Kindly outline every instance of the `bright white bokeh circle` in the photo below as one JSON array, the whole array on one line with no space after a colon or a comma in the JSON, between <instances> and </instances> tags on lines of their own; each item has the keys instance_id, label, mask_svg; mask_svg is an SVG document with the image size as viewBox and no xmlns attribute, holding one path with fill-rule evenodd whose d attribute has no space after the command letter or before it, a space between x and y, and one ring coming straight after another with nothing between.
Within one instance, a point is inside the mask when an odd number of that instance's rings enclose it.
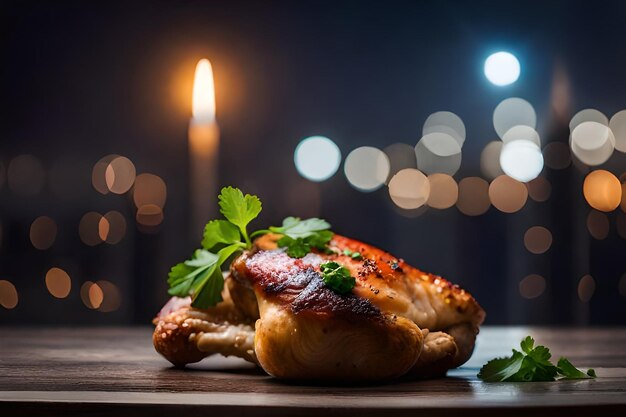
<instances>
[{"instance_id":1,"label":"bright white bokeh circle","mask_svg":"<svg viewBox=\"0 0 626 417\"><path fill-rule=\"evenodd\" d=\"M598 122L592 121L586 121L579 124L572 130L570 140L571 150L581 162L588 166L595 166L600 165L607 161L611 156L615 148L616 141L612 131L608 126Z\"/></svg>"},{"instance_id":2,"label":"bright white bokeh circle","mask_svg":"<svg viewBox=\"0 0 626 417\"><path fill-rule=\"evenodd\" d=\"M511 128L502 136L502 140L504 144L518 140L528 140L541 146L540 138L536 130L529 126L522 125L518 125Z\"/></svg>"},{"instance_id":3,"label":"bright white bokeh circle","mask_svg":"<svg viewBox=\"0 0 626 417\"><path fill-rule=\"evenodd\" d=\"M511 142L505 143L502 148L500 156L500 165L505 174L514 179L521 182L528 182L534 179L541 173L544 163L542 152L537 144L528 140L517 140Z\"/></svg>"},{"instance_id":4,"label":"bright white bokeh circle","mask_svg":"<svg viewBox=\"0 0 626 417\"><path fill-rule=\"evenodd\" d=\"M334 175L337 171L341 162L341 153L337 145L331 139L321 136L312 136L301 141L296 148L294 154L294 161L297 171L305 178L317 182L323 181Z\"/></svg>"},{"instance_id":5,"label":"bright white bokeh circle","mask_svg":"<svg viewBox=\"0 0 626 417\"><path fill-rule=\"evenodd\" d=\"M361 191L372 191L377 189L385 183L389 175L390 169L390 161L386 154L382 151L374 147L365 146L354 149L347 155L344 165L344 172L349 183L355 188Z\"/></svg>"},{"instance_id":6,"label":"bright white bokeh circle","mask_svg":"<svg viewBox=\"0 0 626 417\"><path fill-rule=\"evenodd\" d=\"M608 117L598 110L592 108L588 108L580 111L575 114L570 121L569 127L572 132L576 127L585 122L595 122L609 127L609 121Z\"/></svg>"},{"instance_id":7,"label":"bright white bokeh circle","mask_svg":"<svg viewBox=\"0 0 626 417\"><path fill-rule=\"evenodd\" d=\"M422 133L423 136L433 133L438 132L447 134L455 138L460 146L463 146L466 136L466 128L461 118L457 115L448 111L440 111L431 114L424 123Z\"/></svg>"},{"instance_id":8,"label":"bright white bokeh circle","mask_svg":"<svg viewBox=\"0 0 626 417\"><path fill-rule=\"evenodd\" d=\"M493 117L493 122L494 128L500 138L503 138L504 134L512 128L521 125L530 127L536 129L537 118L535 108L527 101L518 97L512 97L504 100L499 103L494 110Z\"/></svg>"},{"instance_id":9,"label":"bright white bokeh circle","mask_svg":"<svg viewBox=\"0 0 626 417\"><path fill-rule=\"evenodd\" d=\"M508 52L498 52L489 56L486 60L484 66L484 72L487 79L493 84L499 86L504 86L514 83L520 77L520 64L517 58L512 54Z\"/></svg>"},{"instance_id":10,"label":"bright white bokeh circle","mask_svg":"<svg viewBox=\"0 0 626 417\"><path fill-rule=\"evenodd\" d=\"M435 173L444 173L452 176L457 172L460 167L462 158L461 147L455 138L450 135L440 132L437 132L428 134L421 138L415 148L418 169L423 172L429 175Z\"/></svg>"}]
</instances>

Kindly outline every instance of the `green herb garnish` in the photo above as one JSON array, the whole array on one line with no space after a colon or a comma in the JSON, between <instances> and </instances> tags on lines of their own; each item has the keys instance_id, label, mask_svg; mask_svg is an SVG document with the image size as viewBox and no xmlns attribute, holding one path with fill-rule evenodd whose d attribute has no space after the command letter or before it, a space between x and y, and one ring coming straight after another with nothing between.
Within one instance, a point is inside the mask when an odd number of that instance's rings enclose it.
<instances>
[{"instance_id":1,"label":"green herb garnish","mask_svg":"<svg viewBox=\"0 0 626 417\"><path fill-rule=\"evenodd\" d=\"M338 263L331 261L332 262L327 262L320 265L320 269L322 273L322 278L326 286L327 286L332 290L340 294L346 294L351 292L355 285L356 281L354 277L352 277L349 270Z\"/></svg>"},{"instance_id":2,"label":"green herb garnish","mask_svg":"<svg viewBox=\"0 0 626 417\"><path fill-rule=\"evenodd\" d=\"M521 352L513 349L513 356L506 358L497 358L490 361L481 368L477 377L487 382L519 382L542 381L553 381L557 379L587 379L596 377L595 371L591 368L585 373L576 368L565 358L560 358L556 367L550 361L551 355L549 349L541 345L534 347L534 339L528 336L520 342Z\"/></svg>"},{"instance_id":3,"label":"green herb garnish","mask_svg":"<svg viewBox=\"0 0 626 417\"><path fill-rule=\"evenodd\" d=\"M169 295L184 297L191 295L193 307L202 308L213 306L222 300L221 294L224 285L222 266L227 260L238 252L252 247L251 238L271 232L283 235L277 242L278 246L286 248L286 252L289 256L299 258L304 256L314 248L323 251L329 251L328 244L333 236L329 224L325 220L314 218L304 220L294 217L284 218L282 227L272 227L248 234L247 225L258 216L262 209L262 203L257 196L242 193L238 188L224 187L218 197L221 214L226 218L209 221L205 227L202 242L202 249L197 249L191 258L172 267L168 275Z\"/></svg>"},{"instance_id":4,"label":"green herb garnish","mask_svg":"<svg viewBox=\"0 0 626 417\"><path fill-rule=\"evenodd\" d=\"M313 249L317 249L324 252L331 252L328 245L334 234L330 231L330 224L323 219L313 218L302 220L296 217L288 217L283 220L282 226L278 227L271 227L266 230L262 230L254 233L253 236L263 233L271 232L284 235L276 242L279 247L286 248L286 252L290 257L297 258L302 258Z\"/></svg>"},{"instance_id":5,"label":"green herb garnish","mask_svg":"<svg viewBox=\"0 0 626 417\"><path fill-rule=\"evenodd\" d=\"M357 260L361 260L362 258L362 257L361 253L356 251L354 252L348 249L344 249L343 254L343 255L351 257L353 259Z\"/></svg>"}]
</instances>

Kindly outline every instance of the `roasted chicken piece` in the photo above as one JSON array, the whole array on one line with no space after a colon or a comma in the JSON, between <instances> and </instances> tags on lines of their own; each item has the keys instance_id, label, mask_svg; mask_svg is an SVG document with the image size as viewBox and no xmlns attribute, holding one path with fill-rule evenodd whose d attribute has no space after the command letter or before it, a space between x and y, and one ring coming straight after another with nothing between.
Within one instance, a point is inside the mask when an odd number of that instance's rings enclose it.
<instances>
[{"instance_id":1,"label":"roasted chicken piece","mask_svg":"<svg viewBox=\"0 0 626 417\"><path fill-rule=\"evenodd\" d=\"M168 301L153 321L156 326L153 336L153 343L156 349L160 353L175 366L184 366L189 363L197 362L208 356L219 353L225 356L237 356L254 363L258 364L254 350L254 339L255 335L254 324L258 316L255 298L251 298L247 290L238 300L238 307L233 302L230 289L235 282L226 277L226 284L222 293L223 301L216 306L208 309L196 309L191 307L191 299L174 297ZM232 293L236 294L240 286L236 286Z\"/></svg>"},{"instance_id":2,"label":"roasted chicken piece","mask_svg":"<svg viewBox=\"0 0 626 417\"><path fill-rule=\"evenodd\" d=\"M212 309L201 311L186 307L162 316L155 332L155 346L169 361L178 365L199 360L212 353L235 354L258 364L271 375L286 379L347 380L358 381L391 379L406 374L416 377L430 377L444 375L446 371L464 363L472 353L478 328L484 318L484 312L470 294L440 277L425 273L372 246L336 234L329 246L334 253L310 253L300 259L291 258L275 244L278 236L269 234L255 240L255 247L232 262L230 276L226 281L224 302ZM242 354L240 350L199 343L202 338L228 340L218 334L233 334L228 328L256 320L253 353ZM349 295L340 295L328 288L323 282L319 266L326 261L335 261L349 269L357 283ZM344 254L345 249L350 253L359 252L360 260ZM195 319L203 314L204 328ZM229 320L224 320L224 311L233 313ZM162 332L168 325L171 333ZM206 323L219 323L207 327ZM205 336L208 327L213 329ZM175 353L171 347L177 345Z\"/></svg>"}]
</instances>

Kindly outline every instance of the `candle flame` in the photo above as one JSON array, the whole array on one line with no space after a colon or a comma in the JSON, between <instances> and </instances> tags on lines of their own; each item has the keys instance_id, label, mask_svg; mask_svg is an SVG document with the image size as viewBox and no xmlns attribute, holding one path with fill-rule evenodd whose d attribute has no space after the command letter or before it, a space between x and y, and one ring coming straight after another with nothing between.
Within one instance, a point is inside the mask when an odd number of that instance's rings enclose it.
<instances>
[{"instance_id":1,"label":"candle flame","mask_svg":"<svg viewBox=\"0 0 626 417\"><path fill-rule=\"evenodd\" d=\"M212 66L208 59L201 59L196 66L193 90L192 107L192 113L195 120L206 122L213 122L215 119L215 99L214 84Z\"/></svg>"}]
</instances>

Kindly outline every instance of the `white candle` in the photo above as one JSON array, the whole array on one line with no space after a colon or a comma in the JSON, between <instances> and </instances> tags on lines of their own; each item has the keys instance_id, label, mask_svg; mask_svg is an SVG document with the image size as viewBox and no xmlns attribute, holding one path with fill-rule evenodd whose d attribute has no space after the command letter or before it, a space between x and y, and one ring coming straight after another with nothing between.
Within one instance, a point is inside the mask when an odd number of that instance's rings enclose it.
<instances>
[{"instance_id":1,"label":"white candle","mask_svg":"<svg viewBox=\"0 0 626 417\"><path fill-rule=\"evenodd\" d=\"M206 59L202 59L197 64L195 74L192 103L192 116L189 129L190 177L191 230L193 238L200 237L204 226L209 219L214 217L217 212L215 203L218 192L218 167L219 129L215 119L215 98L213 74L210 62Z\"/></svg>"}]
</instances>

